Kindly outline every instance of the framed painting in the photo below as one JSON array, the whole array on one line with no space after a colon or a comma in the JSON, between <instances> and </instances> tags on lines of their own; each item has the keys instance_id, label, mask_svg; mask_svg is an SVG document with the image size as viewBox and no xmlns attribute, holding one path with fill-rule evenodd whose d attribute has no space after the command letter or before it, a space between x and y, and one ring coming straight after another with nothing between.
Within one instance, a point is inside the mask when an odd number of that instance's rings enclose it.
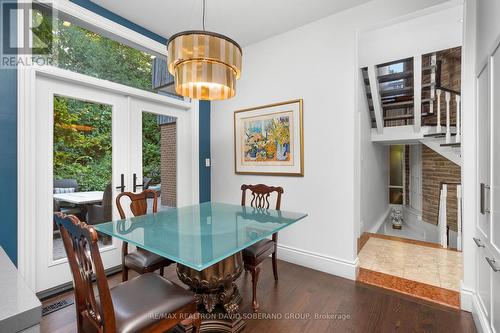
<instances>
[{"instance_id":1,"label":"framed painting","mask_svg":"<svg viewBox=\"0 0 500 333\"><path fill-rule=\"evenodd\" d=\"M291 176L304 176L304 165L303 156L304 152L303 141L303 99L296 100L234 111L234 134L235 168L236 174L257 174Z\"/></svg>"}]
</instances>

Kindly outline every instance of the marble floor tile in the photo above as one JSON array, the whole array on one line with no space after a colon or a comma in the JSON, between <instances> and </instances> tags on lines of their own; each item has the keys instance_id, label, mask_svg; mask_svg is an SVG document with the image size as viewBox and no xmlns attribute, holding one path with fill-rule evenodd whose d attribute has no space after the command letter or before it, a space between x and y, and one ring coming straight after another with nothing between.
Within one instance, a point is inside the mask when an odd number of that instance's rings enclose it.
<instances>
[{"instance_id":1,"label":"marble floor tile","mask_svg":"<svg viewBox=\"0 0 500 333\"><path fill-rule=\"evenodd\" d=\"M394 240L373 237L369 237L365 244L358 255L360 262L360 267L378 272L443 288L455 291L460 291L460 284L463 274L463 265L461 252L428 246L423 243Z\"/></svg>"}]
</instances>

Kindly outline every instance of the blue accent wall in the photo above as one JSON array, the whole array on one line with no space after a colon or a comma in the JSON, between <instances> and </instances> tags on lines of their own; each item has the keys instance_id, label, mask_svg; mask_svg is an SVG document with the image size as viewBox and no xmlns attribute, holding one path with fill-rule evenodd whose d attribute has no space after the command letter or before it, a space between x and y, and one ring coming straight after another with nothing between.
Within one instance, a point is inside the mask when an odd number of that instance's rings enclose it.
<instances>
[{"instance_id":1,"label":"blue accent wall","mask_svg":"<svg viewBox=\"0 0 500 333\"><path fill-rule=\"evenodd\" d=\"M0 246L2 246L13 262L17 265L17 144L17 74L16 69L2 69L0 71L0 175L0 212L2 212L2 216L0 220ZM6 0L0 0L0 5L9 2Z\"/></svg>"},{"instance_id":2,"label":"blue accent wall","mask_svg":"<svg viewBox=\"0 0 500 333\"><path fill-rule=\"evenodd\" d=\"M0 210L2 214L0 221L0 244L5 250L13 262L17 265L17 73L15 69L0 69L0 159ZM205 158L210 157L210 102L200 102L200 202L210 201L210 168L203 167ZM150 38L166 45L167 39L140 26L88 0L71 0L72 2ZM0 0L0 5L5 2L13 0Z\"/></svg>"},{"instance_id":3,"label":"blue accent wall","mask_svg":"<svg viewBox=\"0 0 500 333\"><path fill-rule=\"evenodd\" d=\"M200 101L199 108L199 182L199 195L200 203L212 200L211 199L211 168L205 166L205 159L210 157L210 118L211 106L209 101Z\"/></svg>"}]
</instances>

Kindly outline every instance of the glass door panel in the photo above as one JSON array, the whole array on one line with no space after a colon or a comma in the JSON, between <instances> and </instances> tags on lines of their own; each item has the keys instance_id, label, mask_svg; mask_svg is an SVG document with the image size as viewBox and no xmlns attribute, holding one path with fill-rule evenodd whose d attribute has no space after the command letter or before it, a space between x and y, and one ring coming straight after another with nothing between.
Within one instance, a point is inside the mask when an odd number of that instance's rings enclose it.
<instances>
[{"instance_id":1,"label":"glass door panel","mask_svg":"<svg viewBox=\"0 0 500 333\"><path fill-rule=\"evenodd\" d=\"M81 220L93 225L112 220L112 105L91 102L55 95L53 106L54 123L53 130L53 190L54 194L53 211L77 216ZM66 257L66 254L59 230L54 223L53 228L53 261ZM113 243L110 236L99 234L99 247L104 247Z\"/></svg>"},{"instance_id":2,"label":"glass door panel","mask_svg":"<svg viewBox=\"0 0 500 333\"><path fill-rule=\"evenodd\" d=\"M158 210L166 209L177 206L177 191L176 187L177 163L177 123L175 117L169 116L142 111L142 189L149 189L155 191L158 197Z\"/></svg>"},{"instance_id":3,"label":"glass door panel","mask_svg":"<svg viewBox=\"0 0 500 333\"><path fill-rule=\"evenodd\" d=\"M179 203L178 190L178 174L182 171L177 168L182 159L190 156L178 155L179 144L178 139L180 130L182 130L179 111L160 103L132 99L130 106L130 133L133 150L131 157L132 181L135 185L131 190L137 193L147 189L152 190L156 193L158 200L158 210L164 210L170 207L177 207ZM152 201L147 207L152 208Z\"/></svg>"}]
</instances>

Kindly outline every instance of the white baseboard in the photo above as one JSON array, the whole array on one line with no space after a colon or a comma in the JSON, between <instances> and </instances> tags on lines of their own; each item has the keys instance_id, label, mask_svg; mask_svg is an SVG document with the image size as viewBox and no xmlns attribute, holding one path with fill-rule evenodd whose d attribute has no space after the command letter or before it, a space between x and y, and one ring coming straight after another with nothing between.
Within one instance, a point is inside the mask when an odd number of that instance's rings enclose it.
<instances>
[{"instance_id":1,"label":"white baseboard","mask_svg":"<svg viewBox=\"0 0 500 333\"><path fill-rule=\"evenodd\" d=\"M373 233L377 233L378 231L382 225L386 220L390 213L392 207L390 206L389 206L386 211L382 214L376 222L367 232Z\"/></svg>"},{"instance_id":2,"label":"white baseboard","mask_svg":"<svg viewBox=\"0 0 500 333\"><path fill-rule=\"evenodd\" d=\"M355 280L357 276L358 265L359 261L357 257L353 262L303 250L283 245L278 245L278 259L302 266L334 275L353 280Z\"/></svg>"},{"instance_id":3,"label":"white baseboard","mask_svg":"<svg viewBox=\"0 0 500 333\"><path fill-rule=\"evenodd\" d=\"M474 294L476 293L472 294L472 313L473 317L478 333L493 333L493 332L490 327L490 325L488 321L484 312L483 311L476 294Z\"/></svg>"},{"instance_id":4,"label":"white baseboard","mask_svg":"<svg viewBox=\"0 0 500 333\"><path fill-rule=\"evenodd\" d=\"M460 289L460 299L461 309L465 311L472 312L473 308L473 300L474 294L473 290L467 287L462 285Z\"/></svg>"}]
</instances>

